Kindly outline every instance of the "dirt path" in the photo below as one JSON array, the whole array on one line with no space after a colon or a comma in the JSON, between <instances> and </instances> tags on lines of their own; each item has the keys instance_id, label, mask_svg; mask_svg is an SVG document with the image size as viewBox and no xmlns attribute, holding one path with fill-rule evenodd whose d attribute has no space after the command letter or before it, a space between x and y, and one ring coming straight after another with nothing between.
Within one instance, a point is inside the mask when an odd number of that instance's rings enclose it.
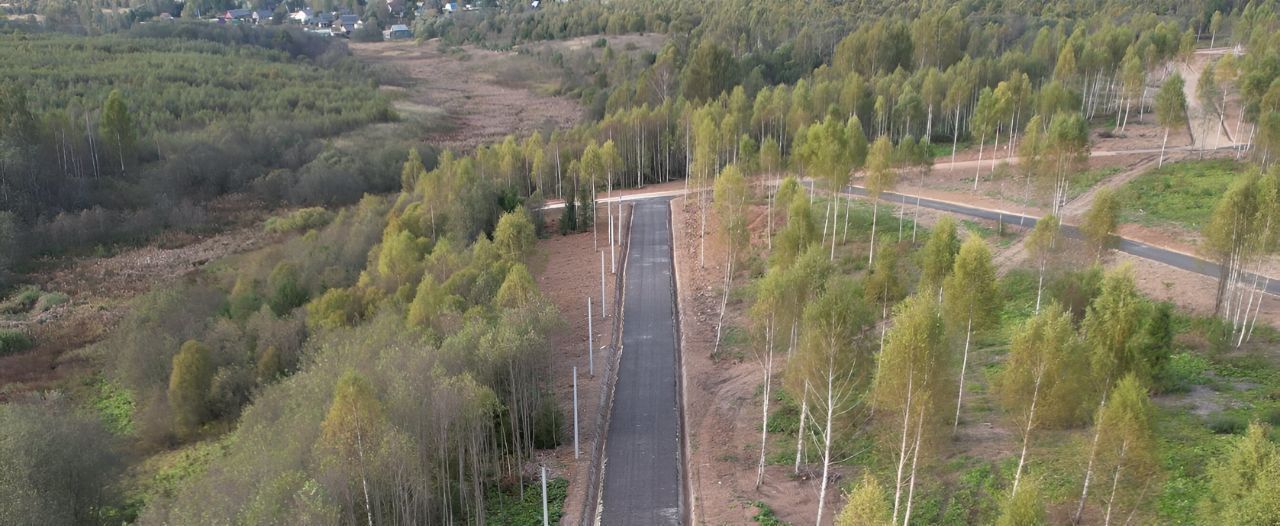
<instances>
[{"instance_id":1,"label":"dirt path","mask_svg":"<svg viewBox=\"0 0 1280 526\"><path fill-rule=\"evenodd\" d=\"M1229 126L1233 116L1237 116L1242 109L1239 104L1238 97L1229 96L1226 102L1226 110L1223 120L1212 114L1213 108L1206 108L1198 95L1198 86L1202 73L1219 58L1234 51L1234 48L1216 48L1210 49L1198 50L1187 63L1179 64L1177 68L1184 80L1184 93L1188 106L1188 115L1193 141L1192 146L1197 149L1210 149L1235 146L1244 139L1233 137L1233 131Z\"/></svg>"},{"instance_id":2,"label":"dirt path","mask_svg":"<svg viewBox=\"0 0 1280 526\"><path fill-rule=\"evenodd\" d=\"M466 150L481 144L499 141L509 133L519 137L540 129L567 128L579 122L583 111L578 102L550 95L558 88L559 82L554 69L529 57L510 52L497 52L463 45L454 52L443 52L437 40L420 44L410 41L374 43L352 43L351 48L358 57L377 64L385 64L404 74L412 84L406 88L384 87L396 98L395 107L402 115L421 118L430 123L425 139L447 148Z\"/></svg>"}]
</instances>

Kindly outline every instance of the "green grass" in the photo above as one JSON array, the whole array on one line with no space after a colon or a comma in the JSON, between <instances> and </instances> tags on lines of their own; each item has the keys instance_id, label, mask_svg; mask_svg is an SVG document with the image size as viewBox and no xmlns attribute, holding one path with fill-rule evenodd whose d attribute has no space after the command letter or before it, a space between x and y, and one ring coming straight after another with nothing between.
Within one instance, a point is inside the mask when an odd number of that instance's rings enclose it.
<instances>
[{"instance_id":1,"label":"green grass","mask_svg":"<svg viewBox=\"0 0 1280 526\"><path fill-rule=\"evenodd\" d=\"M1171 163L1138 176L1123 187L1118 196L1123 205L1122 220L1147 225L1171 224L1198 231L1208 222L1214 206L1243 168L1241 164L1231 160L1205 160Z\"/></svg>"},{"instance_id":2,"label":"green grass","mask_svg":"<svg viewBox=\"0 0 1280 526\"><path fill-rule=\"evenodd\" d=\"M946 157L949 162L952 151L952 143L948 141L949 142L935 143L931 143L929 153L934 158L939 158ZM957 151L964 150L973 144L969 141L960 141L957 146Z\"/></svg>"},{"instance_id":3,"label":"green grass","mask_svg":"<svg viewBox=\"0 0 1280 526\"><path fill-rule=\"evenodd\" d=\"M93 406L108 429L119 435L128 435L133 433L133 416L135 405L133 397L129 391L106 379L100 378L93 384L96 390Z\"/></svg>"},{"instance_id":4,"label":"green grass","mask_svg":"<svg viewBox=\"0 0 1280 526\"><path fill-rule=\"evenodd\" d=\"M1077 172L1068 176L1068 188L1067 195L1068 199L1075 199L1089 190L1105 179L1122 171L1120 167L1105 167Z\"/></svg>"},{"instance_id":5,"label":"green grass","mask_svg":"<svg viewBox=\"0 0 1280 526\"><path fill-rule=\"evenodd\" d=\"M491 493L487 499L485 517L487 524L518 526L542 524L542 496L540 483L533 483L525 486L522 500L518 491ZM568 480L557 478L547 481L548 518L551 524L559 524L562 518L564 502L567 496Z\"/></svg>"}]
</instances>

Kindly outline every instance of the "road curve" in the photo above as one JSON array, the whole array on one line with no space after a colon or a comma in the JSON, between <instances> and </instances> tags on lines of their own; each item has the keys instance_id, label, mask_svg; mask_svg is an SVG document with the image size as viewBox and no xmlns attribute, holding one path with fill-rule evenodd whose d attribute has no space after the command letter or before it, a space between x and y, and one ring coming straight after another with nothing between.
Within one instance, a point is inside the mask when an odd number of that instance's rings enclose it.
<instances>
[{"instance_id":1,"label":"road curve","mask_svg":"<svg viewBox=\"0 0 1280 526\"><path fill-rule=\"evenodd\" d=\"M604 479L599 523L608 526L678 525L681 521L681 496L679 443L680 419L677 378L679 365L676 334L673 251L668 198L640 200L634 205L624 279L624 311L621 356L605 446Z\"/></svg>"}]
</instances>

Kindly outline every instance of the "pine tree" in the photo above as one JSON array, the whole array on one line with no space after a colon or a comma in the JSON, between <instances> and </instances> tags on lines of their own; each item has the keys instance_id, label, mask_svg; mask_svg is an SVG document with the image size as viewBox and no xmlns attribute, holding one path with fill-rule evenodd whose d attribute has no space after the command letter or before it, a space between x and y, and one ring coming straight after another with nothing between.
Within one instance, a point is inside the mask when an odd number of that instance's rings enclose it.
<instances>
[{"instance_id":1,"label":"pine tree","mask_svg":"<svg viewBox=\"0 0 1280 526\"><path fill-rule=\"evenodd\" d=\"M208 416L208 399L214 371L209 348L197 341L191 340L184 343L178 353L174 355L168 390L168 399L173 418L174 430L180 438L189 438L195 434Z\"/></svg>"}]
</instances>

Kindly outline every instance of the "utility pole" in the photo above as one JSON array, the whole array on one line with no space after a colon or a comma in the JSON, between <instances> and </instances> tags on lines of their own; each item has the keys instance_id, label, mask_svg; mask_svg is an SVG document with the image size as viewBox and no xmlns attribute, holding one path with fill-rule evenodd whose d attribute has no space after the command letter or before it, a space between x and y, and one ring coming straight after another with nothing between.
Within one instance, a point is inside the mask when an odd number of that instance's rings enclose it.
<instances>
[{"instance_id":1,"label":"utility pole","mask_svg":"<svg viewBox=\"0 0 1280 526\"><path fill-rule=\"evenodd\" d=\"M577 371L577 367L573 366L573 415L574 437L574 443L575 459L579 458L579 427L578 404Z\"/></svg>"},{"instance_id":2,"label":"utility pole","mask_svg":"<svg viewBox=\"0 0 1280 526\"><path fill-rule=\"evenodd\" d=\"M545 466L541 466L541 478L542 500L543 522L543 526L549 526L549 519L547 495L546 468Z\"/></svg>"},{"instance_id":3,"label":"utility pole","mask_svg":"<svg viewBox=\"0 0 1280 526\"><path fill-rule=\"evenodd\" d=\"M588 349L590 373L594 376L593 357L594 350L593 337L593 327L591 298L587 297L587 310L588 332Z\"/></svg>"}]
</instances>

